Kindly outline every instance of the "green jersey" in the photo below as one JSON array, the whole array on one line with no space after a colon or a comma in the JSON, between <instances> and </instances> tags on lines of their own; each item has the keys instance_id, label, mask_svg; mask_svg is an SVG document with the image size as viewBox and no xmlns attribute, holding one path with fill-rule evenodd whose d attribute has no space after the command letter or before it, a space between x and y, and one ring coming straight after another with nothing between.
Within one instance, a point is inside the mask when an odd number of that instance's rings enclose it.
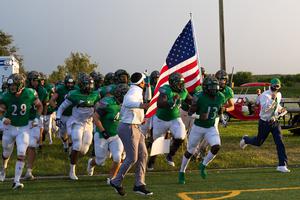
<instances>
[{"instance_id":1,"label":"green jersey","mask_svg":"<svg viewBox=\"0 0 300 200\"><path fill-rule=\"evenodd\" d=\"M101 88L100 87L98 91L99 91L101 98L105 97L108 93L112 93L116 87L116 86L115 84L112 84L103 86Z\"/></svg>"},{"instance_id":2,"label":"green jersey","mask_svg":"<svg viewBox=\"0 0 300 200\"><path fill-rule=\"evenodd\" d=\"M202 86L200 85L198 85L191 94L192 96L198 92L202 91ZM187 111L188 111L190 107L187 103L183 101L182 104L182 108L181 106L182 110Z\"/></svg>"},{"instance_id":3,"label":"green jersey","mask_svg":"<svg viewBox=\"0 0 300 200\"><path fill-rule=\"evenodd\" d=\"M175 103L173 99L175 95L179 95L179 101L177 101L175 106L172 108L158 108L156 114L156 116L160 119L165 121L169 121L180 117L180 112L179 108L181 107L181 102L185 100L188 95L188 92L185 88L181 93L173 92L169 85L163 85L159 90L160 94L163 94L167 96L167 100L170 106L171 105Z\"/></svg>"},{"instance_id":4,"label":"green jersey","mask_svg":"<svg viewBox=\"0 0 300 200\"><path fill-rule=\"evenodd\" d=\"M225 86L224 90L222 91L220 91L224 94L225 98L225 102L224 100L225 103L230 99L234 97L234 93L232 89L228 86Z\"/></svg>"},{"instance_id":5,"label":"green jersey","mask_svg":"<svg viewBox=\"0 0 300 200\"><path fill-rule=\"evenodd\" d=\"M200 115L200 116L205 113L208 113L208 119L204 120L199 119L195 119L195 120L194 124L201 127L208 128L212 127L215 123L215 119L218 117L218 113L225 101L225 99L224 95L220 92L218 92L214 98L212 98L202 92L198 93L197 94L197 107L196 114Z\"/></svg>"},{"instance_id":6,"label":"green jersey","mask_svg":"<svg viewBox=\"0 0 300 200\"><path fill-rule=\"evenodd\" d=\"M24 88L20 96L18 97L8 92L7 92L2 95L1 96L0 103L5 105L7 110L6 111L4 115L5 117L10 119L11 121L11 125L14 126L19 127L28 125L30 115L30 111L34 106L34 101L38 98L38 94L37 93L34 89L28 88Z\"/></svg>"},{"instance_id":7,"label":"green jersey","mask_svg":"<svg viewBox=\"0 0 300 200\"><path fill-rule=\"evenodd\" d=\"M87 95L80 92L80 90L71 90L66 97L67 100L71 102L73 107L72 112L72 117L79 120L80 121L84 121L88 119L93 116L94 110L94 106L96 103L96 102L100 100L100 96L98 92L99 91L94 91Z\"/></svg>"},{"instance_id":8,"label":"green jersey","mask_svg":"<svg viewBox=\"0 0 300 200\"><path fill-rule=\"evenodd\" d=\"M114 97L104 97L99 101L99 105L96 110L100 117L100 120L105 130L110 136L114 136L117 135L117 129L119 122L120 111L121 107L120 104L118 104ZM97 132L102 132L97 128L96 128ZM100 138L104 138L103 137L100 133Z\"/></svg>"},{"instance_id":9,"label":"green jersey","mask_svg":"<svg viewBox=\"0 0 300 200\"><path fill-rule=\"evenodd\" d=\"M37 89L36 90L36 91L38 95L38 97L42 103L49 100L49 97L47 92L45 88L39 85ZM35 107L36 106L33 106L30 111L30 120L32 120L36 117L37 111Z\"/></svg>"},{"instance_id":10,"label":"green jersey","mask_svg":"<svg viewBox=\"0 0 300 200\"><path fill-rule=\"evenodd\" d=\"M44 86L44 87L46 90L48 95L48 99L52 99L51 98L55 91L54 85L49 83L46 83ZM48 115L52 114L55 110L51 105L48 105L47 110L47 115Z\"/></svg>"},{"instance_id":11,"label":"green jersey","mask_svg":"<svg viewBox=\"0 0 300 200\"><path fill-rule=\"evenodd\" d=\"M57 108L59 107L64 100L66 96L70 91L64 84L63 84L56 86L56 92L58 95L58 97L56 101L57 103ZM71 116L72 114L72 106L68 107L62 114L62 115L67 116ZM76 85L74 88L75 90L78 89L79 89Z\"/></svg>"}]
</instances>

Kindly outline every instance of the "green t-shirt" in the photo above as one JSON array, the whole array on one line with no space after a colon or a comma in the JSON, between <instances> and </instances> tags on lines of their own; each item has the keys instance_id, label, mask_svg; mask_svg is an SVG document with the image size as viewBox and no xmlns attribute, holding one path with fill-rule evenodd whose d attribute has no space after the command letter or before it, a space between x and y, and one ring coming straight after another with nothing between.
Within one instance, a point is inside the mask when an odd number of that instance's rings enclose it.
<instances>
[{"instance_id":1,"label":"green t-shirt","mask_svg":"<svg viewBox=\"0 0 300 200\"><path fill-rule=\"evenodd\" d=\"M197 96L197 107L196 114L200 115L204 113L208 113L208 118L207 120L195 119L195 120L194 124L201 127L208 128L214 126L215 122L215 120L218 116L218 113L225 101L225 99L224 95L220 92L218 92L214 98L211 98L207 95L202 92L198 92L196 98Z\"/></svg>"},{"instance_id":2,"label":"green t-shirt","mask_svg":"<svg viewBox=\"0 0 300 200\"><path fill-rule=\"evenodd\" d=\"M14 95L8 92L4 93L0 98L0 103L5 105L7 110L6 111L4 115L5 117L10 119L11 121L11 125L14 126L19 127L28 125L30 115L30 111L34 106L33 107L34 102L38 97L38 96L37 92L33 89L29 88L24 88L24 89L19 97L17 97Z\"/></svg>"},{"instance_id":3,"label":"green t-shirt","mask_svg":"<svg viewBox=\"0 0 300 200\"><path fill-rule=\"evenodd\" d=\"M49 96L45 88L39 85L37 89L36 90L39 99L42 103L49 100ZM36 116L37 111L35 107L33 106L30 111L30 120L33 120Z\"/></svg>"},{"instance_id":4,"label":"green t-shirt","mask_svg":"<svg viewBox=\"0 0 300 200\"><path fill-rule=\"evenodd\" d=\"M225 86L224 90L222 91L220 91L224 94L225 98L225 102L224 100L225 103L230 99L234 97L234 93L232 89L228 86Z\"/></svg>"},{"instance_id":5,"label":"green t-shirt","mask_svg":"<svg viewBox=\"0 0 300 200\"><path fill-rule=\"evenodd\" d=\"M99 101L99 105L96 109L96 111L99 115L100 116L100 120L105 130L110 136L114 136L117 135L117 129L119 122L120 118L119 120L121 106L117 102L114 97L104 97ZM97 128L96 128L97 132L102 132ZM99 134L100 138L103 138L101 134Z\"/></svg>"},{"instance_id":6,"label":"green t-shirt","mask_svg":"<svg viewBox=\"0 0 300 200\"><path fill-rule=\"evenodd\" d=\"M184 101L188 95L188 92L185 88L181 93L173 92L169 85L163 85L159 90L160 94L163 94L167 96L167 101L171 104L173 104L174 103L173 98L177 93L180 97L180 98L179 102L178 100L175 107L171 109L172 108L158 108L156 114L157 117L162 120L166 121L170 121L172 120L180 117L180 111L179 109L181 106L182 101Z\"/></svg>"}]
</instances>

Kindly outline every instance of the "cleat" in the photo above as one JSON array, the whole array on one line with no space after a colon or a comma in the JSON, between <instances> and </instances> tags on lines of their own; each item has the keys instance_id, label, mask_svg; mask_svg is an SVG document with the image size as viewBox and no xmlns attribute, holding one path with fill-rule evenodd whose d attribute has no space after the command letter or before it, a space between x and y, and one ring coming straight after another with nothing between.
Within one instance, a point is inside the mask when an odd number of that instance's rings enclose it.
<instances>
[{"instance_id":1,"label":"cleat","mask_svg":"<svg viewBox=\"0 0 300 200\"><path fill-rule=\"evenodd\" d=\"M244 135L241 140L240 143L240 147L241 149L245 149L248 144L245 143L245 141L244 137L247 137L247 135Z\"/></svg>"},{"instance_id":2,"label":"cleat","mask_svg":"<svg viewBox=\"0 0 300 200\"><path fill-rule=\"evenodd\" d=\"M291 171L285 166L279 166L275 169L278 171L284 173L288 173Z\"/></svg>"},{"instance_id":3,"label":"cleat","mask_svg":"<svg viewBox=\"0 0 300 200\"><path fill-rule=\"evenodd\" d=\"M0 172L0 180L2 183L5 179L6 174L4 170Z\"/></svg>"},{"instance_id":4,"label":"cleat","mask_svg":"<svg viewBox=\"0 0 300 200\"><path fill-rule=\"evenodd\" d=\"M169 165L173 167L175 167L175 163L173 161L172 155L171 157L169 154L166 156L166 160Z\"/></svg>"},{"instance_id":5,"label":"cleat","mask_svg":"<svg viewBox=\"0 0 300 200\"><path fill-rule=\"evenodd\" d=\"M207 175L206 168L206 166L201 163L199 166L200 174L203 179L206 179Z\"/></svg>"},{"instance_id":6,"label":"cleat","mask_svg":"<svg viewBox=\"0 0 300 200\"><path fill-rule=\"evenodd\" d=\"M153 192L147 190L145 186L146 185L143 185L139 186L134 186L133 191L138 194L150 196L153 195Z\"/></svg>"},{"instance_id":7,"label":"cleat","mask_svg":"<svg viewBox=\"0 0 300 200\"><path fill-rule=\"evenodd\" d=\"M24 177L24 179L29 180L34 180L35 178L32 174L31 172L27 172Z\"/></svg>"},{"instance_id":8,"label":"cleat","mask_svg":"<svg viewBox=\"0 0 300 200\"><path fill-rule=\"evenodd\" d=\"M20 189L24 188L24 184L23 184L19 182L14 182L12 186L12 189L17 190L15 189Z\"/></svg>"},{"instance_id":9,"label":"cleat","mask_svg":"<svg viewBox=\"0 0 300 200\"><path fill-rule=\"evenodd\" d=\"M185 173L183 172L179 172L178 181L179 184L185 184Z\"/></svg>"},{"instance_id":10,"label":"cleat","mask_svg":"<svg viewBox=\"0 0 300 200\"><path fill-rule=\"evenodd\" d=\"M87 172L88 172L88 176L93 176L94 171L94 167L91 166L91 163L93 159L91 157L88 161Z\"/></svg>"},{"instance_id":11,"label":"cleat","mask_svg":"<svg viewBox=\"0 0 300 200\"><path fill-rule=\"evenodd\" d=\"M111 180L110 179L110 184L119 195L124 196L126 195L126 193L123 187L124 186L117 186L113 184Z\"/></svg>"},{"instance_id":12,"label":"cleat","mask_svg":"<svg viewBox=\"0 0 300 200\"><path fill-rule=\"evenodd\" d=\"M153 171L154 169L154 163L150 163L150 161L147 166L147 170L149 171Z\"/></svg>"},{"instance_id":13,"label":"cleat","mask_svg":"<svg viewBox=\"0 0 300 200\"><path fill-rule=\"evenodd\" d=\"M71 180L78 180L78 178L75 173L76 172L71 172L70 170L69 177Z\"/></svg>"}]
</instances>

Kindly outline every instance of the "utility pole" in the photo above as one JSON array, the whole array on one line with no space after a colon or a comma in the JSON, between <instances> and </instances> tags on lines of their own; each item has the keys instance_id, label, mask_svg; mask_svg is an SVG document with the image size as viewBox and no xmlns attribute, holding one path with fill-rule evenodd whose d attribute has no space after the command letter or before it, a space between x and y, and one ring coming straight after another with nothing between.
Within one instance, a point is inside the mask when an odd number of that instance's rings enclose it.
<instances>
[{"instance_id":1,"label":"utility pole","mask_svg":"<svg viewBox=\"0 0 300 200\"><path fill-rule=\"evenodd\" d=\"M219 0L219 23L220 39L220 67L221 69L226 71L226 67L225 50L225 45L224 28L224 15L223 4L223 0Z\"/></svg>"}]
</instances>

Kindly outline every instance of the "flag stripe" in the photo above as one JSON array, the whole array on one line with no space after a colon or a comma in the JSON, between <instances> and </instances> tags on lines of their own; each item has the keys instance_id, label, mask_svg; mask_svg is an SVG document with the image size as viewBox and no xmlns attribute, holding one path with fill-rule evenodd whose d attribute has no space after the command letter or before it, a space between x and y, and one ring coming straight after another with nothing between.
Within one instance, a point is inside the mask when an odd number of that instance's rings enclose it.
<instances>
[{"instance_id":1,"label":"flag stripe","mask_svg":"<svg viewBox=\"0 0 300 200\"><path fill-rule=\"evenodd\" d=\"M192 24L190 19L179 36L176 40L171 49L166 60L166 62L163 66L160 72L160 76L156 86L148 109L146 115L146 119L152 116L156 113L157 107L157 100L159 96L159 88L168 83L169 75L175 72L178 72L182 74L185 80L185 86L188 91L191 92L200 84L200 73L198 64L198 60L194 41Z\"/></svg>"}]
</instances>

